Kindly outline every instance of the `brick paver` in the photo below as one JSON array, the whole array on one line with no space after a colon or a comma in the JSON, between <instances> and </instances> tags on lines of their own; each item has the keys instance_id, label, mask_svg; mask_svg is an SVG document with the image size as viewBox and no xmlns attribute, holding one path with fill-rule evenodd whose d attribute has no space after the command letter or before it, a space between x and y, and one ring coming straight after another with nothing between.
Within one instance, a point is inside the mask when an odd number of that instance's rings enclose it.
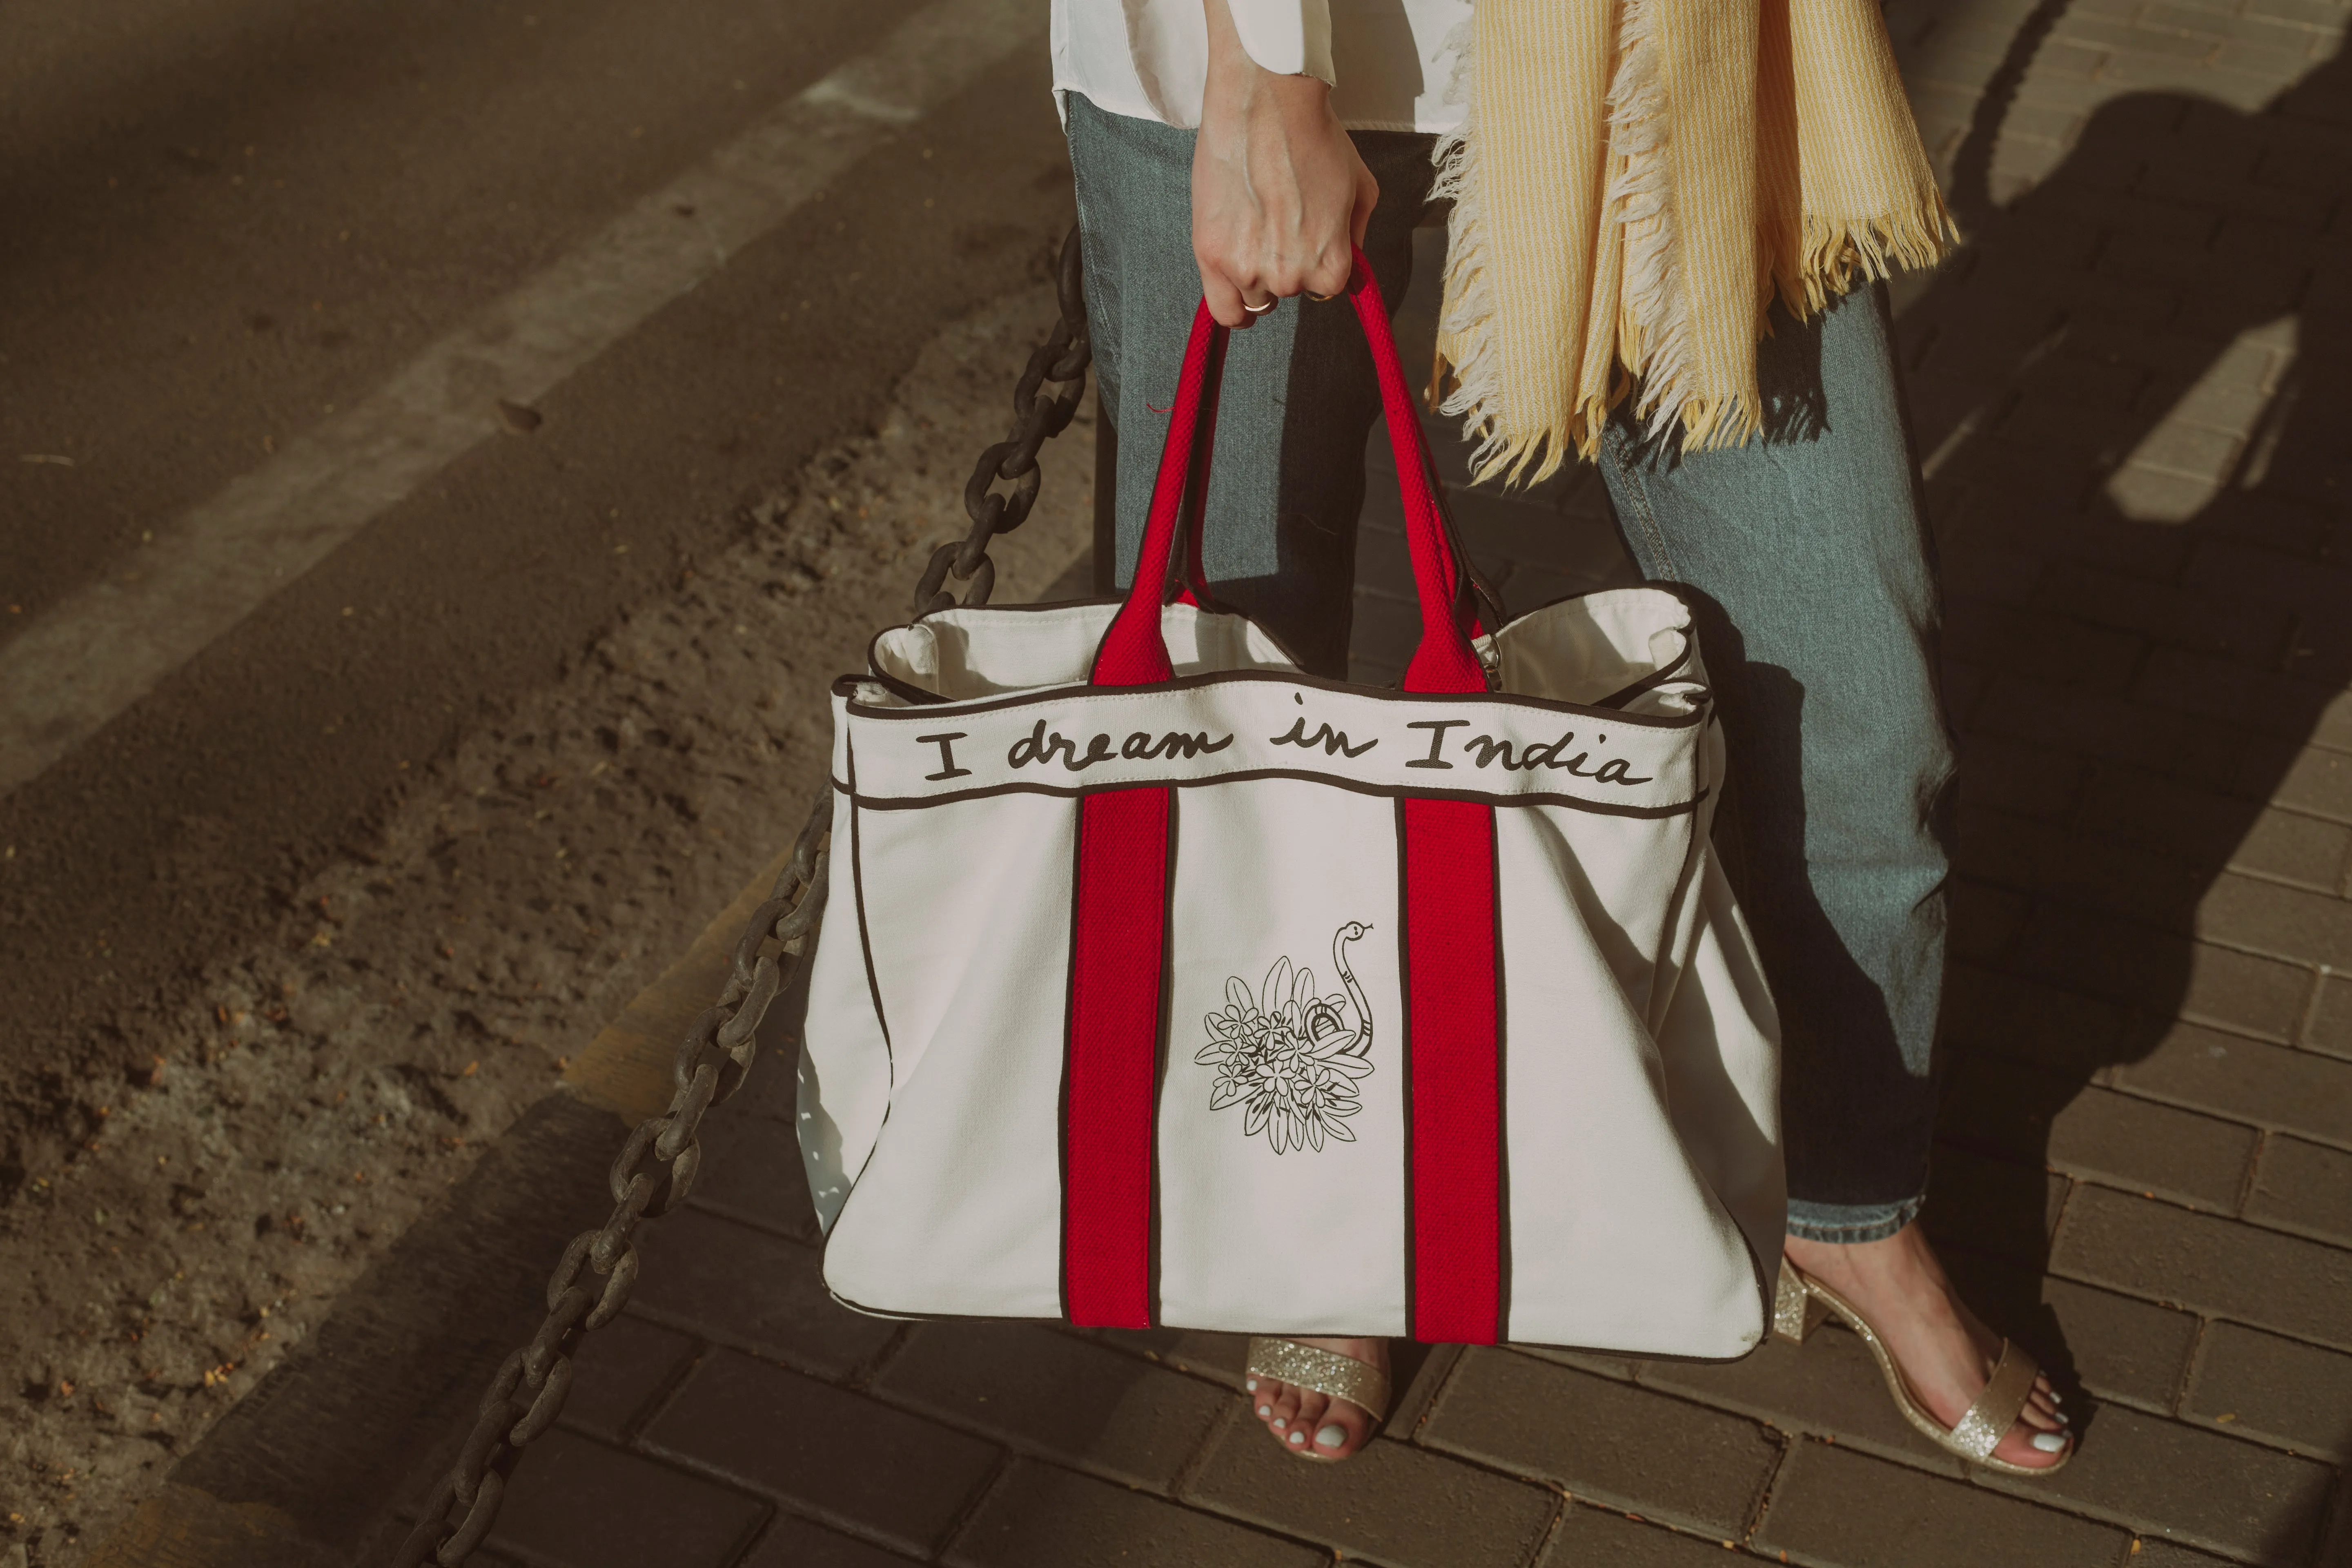
<instances>
[{"instance_id":1,"label":"brick paver","mask_svg":"<svg viewBox=\"0 0 2352 1568\"><path fill-rule=\"evenodd\" d=\"M1695 1531L1737 1535L1748 1525L1781 1456L1780 1446L1760 1425L1628 1384L1493 1350L1478 1349L1466 1355L1434 1414L1423 1425L1423 1440L1432 1446L1615 1507L1634 1510Z\"/></svg>"},{"instance_id":2,"label":"brick paver","mask_svg":"<svg viewBox=\"0 0 2352 1568\"><path fill-rule=\"evenodd\" d=\"M1567 1509L1536 1568L1724 1568L1726 1548L1734 1543L1681 1532L1610 1510L1573 1504Z\"/></svg>"},{"instance_id":3,"label":"brick paver","mask_svg":"<svg viewBox=\"0 0 2352 1568\"><path fill-rule=\"evenodd\" d=\"M2185 1027L2171 1031L2140 1059L2118 1065L2109 1076L2117 1088L2179 1105L2202 1107L2253 1125L2341 1144L2352 1144L2352 1064L2311 1052L2237 1038L2210 1030Z\"/></svg>"},{"instance_id":4,"label":"brick paver","mask_svg":"<svg viewBox=\"0 0 2352 1568\"><path fill-rule=\"evenodd\" d=\"M1988 1563L2029 1563L2043 1568L2108 1568L2126 1549L2129 1533L2053 1510L2027 1504L1825 1443L1808 1441L1796 1445L1754 1542L1764 1552L1785 1552L1795 1562L1853 1564L1853 1568L1980 1568Z\"/></svg>"},{"instance_id":5,"label":"brick paver","mask_svg":"<svg viewBox=\"0 0 2352 1568\"><path fill-rule=\"evenodd\" d=\"M2352 1252L2087 1184L2074 1194L2052 1261L2059 1272L2129 1293L2173 1301L2202 1313L2241 1321L2338 1348L2352 1348Z\"/></svg>"},{"instance_id":6,"label":"brick paver","mask_svg":"<svg viewBox=\"0 0 2352 1568\"><path fill-rule=\"evenodd\" d=\"M2279 1134L2266 1139L2245 1208L2247 1217L2266 1226L2291 1230L2338 1245L2352 1246L2352 1152Z\"/></svg>"},{"instance_id":7,"label":"brick paver","mask_svg":"<svg viewBox=\"0 0 2352 1568\"><path fill-rule=\"evenodd\" d=\"M1031 1568L1048 1563L1074 1568L1188 1568L1214 1563L1237 1568L1322 1568L1330 1556L1321 1549L1049 1467L1022 1461L1003 1479L941 1560L954 1568Z\"/></svg>"},{"instance_id":8,"label":"brick paver","mask_svg":"<svg viewBox=\"0 0 2352 1568\"><path fill-rule=\"evenodd\" d=\"M1941 1118L1948 1138L2011 1159L2042 1161L2068 1174L2156 1193L2186 1205L2232 1212L2240 1200L2261 1139L2256 1128L2082 1084L2078 1079L2045 1073L1984 1053L1960 1062L1947 1092Z\"/></svg>"},{"instance_id":9,"label":"brick paver","mask_svg":"<svg viewBox=\"0 0 2352 1568\"><path fill-rule=\"evenodd\" d=\"M2200 1333L2200 1321L2193 1315L2146 1300L2053 1278L2042 1278L2006 1300L2031 1301L2037 1294L2059 1331L2056 1342L2043 1344L2053 1364L2068 1367L2074 1380L2096 1397L2158 1410L2170 1410ZM1995 1310L2004 1297L1979 1287L1988 1271L1977 1258L1958 1258L1953 1263L1955 1274L1969 1289L1970 1298ZM2030 1310L2002 1313L2003 1324L2022 1341L2037 1341Z\"/></svg>"},{"instance_id":10,"label":"brick paver","mask_svg":"<svg viewBox=\"0 0 2352 1568\"><path fill-rule=\"evenodd\" d=\"M679 1568L721 1568L736 1560L768 1512L758 1500L647 1458L561 1430L550 1435L527 1472L519 1471L502 1510L492 1545L519 1544L560 1568L637 1568L656 1561Z\"/></svg>"},{"instance_id":11,"label":"brick paver","mask_svg":"<svg viewBox=\"0 0 2352 1568\"><path fill-rule=\"evenodd\" d=\"M649 1450L708 1471L806 1513L910 1552L926 1552L940 1542L998 1466L1002 1453L995 1447L841 1389L731 1352L719 1351L701 1362L641 1439Z\"/></svg>"},{"instance_id":12,"label":"brick paver","mask_svg":"<svg viewBox=\"0 0 2352 1568\"><path fill-rule=\"evenodd\" d=\"M2096 1410L2085 1431L2083 1452L2058 1476L2032 1481L1994 1475L1982 1478L1985 1486L2254 1563L2287 1565L2306 1563L2334 1488L2335 1473L2327 1465L2187 1423L2112 1405Z\"/></svg>"},{"instance_id":13,"label":"brick paver","mask_svg":"<svg viewBox=\"0 0 2352 1568\"><path fill-rule=\"evenodd\" d=\"M2243 1436L2339 1462L2352 1458L2352 1423L2345 1414L2352 1408L2352 1356L2228 1322L2213 1324L2199 1348L2196 1368L2180 1409L2184 1415L2209 1421Z\"/></svg>"},{"instance_id":14,"label":"brick paver","mask_svg":"<svg viewBox=\"0 0 2352 1568\"><path fill-rule=\"evenodd\" d=\"M742 1562L740 1568L906 1568L908 1559L794 1517L783 1516Z\"/></svg>"},{"instance_id":15,"label":"brick paver","mask_svg":"<svg viewBox=\"0 0 2352 1568\"><path fill-rule=\"evenodd\" d=\"M2143 1537L2134 1542L2134 1549L2126 1560L2130 1568L2216 1568L2227 1561L2192 1549L2153 1538Z\"/></svg>"},{"instance_id":16,"label":"brick paver","mask_svg":"<svg viewBox=\"0 0 2352 1568\"><path fill-rule=\"evenodd\" d=\"M877 1396L1016 1447L1146 1489L1167 1492L1232 1399L1223 1388L1041 1326L940 1323L922 1326L872 1386Z\"/></svg>"},{"instance_id":17,"label":"brick paver","mask_svg":"<svg viewBox=\"0 0 2352 1568\"><path fill-rule=\"evenodd\" d=\"M662 1327L640 1316L625 1315L585 1341L575 1363L575 1384L564 1409L565 1424L610 1443L623 1443L631 1438L656 1402L691 1365L700 1349L695 1337Z\"/></svg>"},{"instance_id":18,"label":"brick paver","mask_svg":"<svg viewBox=\"0 0 2352 1568\"><path fill-rule=\"evenodd\" d=\"M1924 128L1972 240L1951 268L1897 289L1902 349L1948 588L1947 696L1964 753L1946 1038L1953 1065L1927 1221L1979 1312L2040 1356L2083 1419L2084 1450L2061 1476L2030 1482L1969 1470L1899 1420L1861 1342L1837 1326L1720 1367L1491 1349L1434 1359L1413 1408L1360 1460L1334 1468L1285 1458L1240 1409L1235 1336L860 1320L824 1297L791 1129L791 1075L766 1062L751 1093L715 1115L694 1203L657 1225L630 1316L590 1342L562 1434L530 1456L497 1544L518 1562L865 1568L908 1561L991 1568L1306 1568L1343 1559L1415 1568L1682 1568L1759 1558L1831 1567L2332 1568L2352 1552L2352 539L2347 321L2352 315L2352 68L2336 61L2348 7L2331 0L1894 0L1889 16ZM1634 578L1590 469L1512 497L1469 487L1458 441L1437 451L1464 539L1514 611ZM1392 679L1417 630L1384 437L1375 437L1358 586L1357 674ZM679 1521L677 1549L628 1556L643 1517ZM1399 324L1408 360L1427 363L1426 286ZM1984 113L2003 126L1995 145L1968 142Z\"/></svg>"},{"instance_id":19,"label":"brick paver","mask_svg":"<svg viewBox=\"0 0 2352 1568\"><path fill-rule=\"evenodd\" d=\"M644 1247L644 1272L633 1301L646 1315L697 1332L709 1340L822 1375L838 1376L878 1354L898 1331L890 1322L849 1312L834 1302L820 1276L814 1249L688 1206L653 1229Z\"/></svg>"},{"instance_id":20,"label":"brick paver","mask_svg":"<svg viewBox=\"0 0 2352 1568\"><path fill-rule=\"evenodd\" d=\"M692 1207L814 1245L820 1237L795 1138L792 1137L790 1118L743 1115L714 1128L712 1138L705 1142L706 1173L698 1180L691 1200ZM790 1075L779 1071L777 1088L790 1090Z\"/></svg>"},{"instance_id":21,"label":"brick paver","mask_svg":"<svg viewBox=\"0 0 2352 1568\"><path fill-rule=\"evenodd\" d=\"M1402 1442L1379 1439L1341 1471L1280 1452L1253 1420L1237 1419L1227 1425L1187 1493L1188 1499L1264 1527L1331 1545L1344 1559L1415 1568L1517 1568L1545 1537L1559 1507L1557 1493Z\"/></svg>"}]
</instances>

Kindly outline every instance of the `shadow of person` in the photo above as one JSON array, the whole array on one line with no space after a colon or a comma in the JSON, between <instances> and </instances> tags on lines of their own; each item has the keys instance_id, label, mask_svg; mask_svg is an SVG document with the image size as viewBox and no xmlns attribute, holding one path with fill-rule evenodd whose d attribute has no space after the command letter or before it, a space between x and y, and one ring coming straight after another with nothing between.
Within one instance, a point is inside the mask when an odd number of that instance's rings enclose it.
<instances>
[{"instance_id":1,"label":"shadow of person","mask_svg":"<svg viewBox=\"0 0 2352 1568\"><path fill-rule=\"evenodd\" d=\"M1963 761L1946 1029L1955 1064L1927 1223L1941 1243L2021 1267L1957 1258L1979 1313L2044 1355L2063 1383L2090 1376L2040 1299L2063 1183L2038 1169L2082 1170L2158 1200L2234 1214L2255 1135L2192 1111L2253 1120L2249 1058L2295 1043L2314 1005L2315 963L2339 963L2323 899L2342 889L2346 830L2273 803L2347 815L2320 747L2351 747L2352 533L2343 505L2352 478L2352 281L2333 222L2352 185L2352 61L2339 54L2250 112L2191 92L2128 93L2099 106L2062 163L2029 192L1996 207L1988 184L1999 124L2065 0L2049 0L2027 20L1978 111L1954 186L1968 245L1905 313L1901 325L1948 595L1945 658ZM2135 1293L2201 1305L2185 1282ZM2164 1285L2152 1257L2138 1285Z\"/></svg>"}]
</instances>

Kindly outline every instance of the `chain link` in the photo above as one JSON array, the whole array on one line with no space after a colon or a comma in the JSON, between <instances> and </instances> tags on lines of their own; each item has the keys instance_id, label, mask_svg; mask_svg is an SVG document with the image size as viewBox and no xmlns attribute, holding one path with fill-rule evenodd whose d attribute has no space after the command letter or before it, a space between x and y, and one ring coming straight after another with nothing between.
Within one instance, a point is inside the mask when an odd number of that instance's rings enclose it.
<instances>
[{"instance_id":1,"label":"chain link","mask_svg":"<svg viewBox=\"0 0 2352 1568\"><path fill-rule=\"evenodd\" d=\"M567 1247L547 1284L546 1315L529 1343L506 1358L485 1392L460 1454L392 1561L395 1568L460 1568L486 1538L503 1501L509 1479L530 1443L554 1424L571 1390L579 1340L620 1314L639 1276L638 1229L685 1202L700 1166L699 1127L706 1111L740 1091L754 1060L758 1026L812 945L825 900L833 794L828 786L813 810L776 884L748 921L717 1003L690 1026L673 1065L674 1094L668 1109L632 1131L607 1174L614 1209L601 1226L580 1233ZM941 545L928 563L914 597L918 616L956 605L986 605L995 579L988 544L1026 521L1039 489L1038 449L1069 425L1083 392L1091 360L1076 229L1063 243L1056 269L1060 316L1051 334L1032 356L1015 388L1012 433L982 452L963 496L972 525L964 540ZM960 601L944 588L950 578L971 584Z\"/></svg>"},{"instance_id":2,"label":"chain link","mask_svg":"<svg viewBox=\"0 0 2352 1568\"><path fill-rule=\"evenodd\" d=\"M1079 237L1075 227L1065 240L1056 266L1060 316L1050 336L1034 352L1013 391L1013 421L1007 438L984 448L964 489L964 506L971 525L965 539L940 545L934 552L913 595L913 612L918 617L957 605L985 605L993 588L994 566L986 550L996 536L1013 531L1028 519L1043 478L1037 458L1044 442L1061 433L1073 418L1085 388L1092 352L1085 310ZM960 602L945 588L949 579L971 584ZM1001 480L1013 487L1008 494L992 488ZM1043 390L1046 382L1057 384L1051 393Z\"/></svg>"}]
</instances>

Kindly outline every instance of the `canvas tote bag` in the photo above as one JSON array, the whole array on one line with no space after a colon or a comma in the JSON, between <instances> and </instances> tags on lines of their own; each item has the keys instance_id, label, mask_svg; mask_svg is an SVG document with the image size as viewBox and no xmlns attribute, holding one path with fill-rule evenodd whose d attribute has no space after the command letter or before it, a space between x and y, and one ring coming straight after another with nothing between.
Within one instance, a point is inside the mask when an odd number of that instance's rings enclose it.
<instances>
[{"instance_id":1,"label":"canvas tote bag","mask_svg":"<svg viewBox=\"0 0 2352 1568\"><path fill-rule=\"evenodd\" d=\"M1641 587L1569 598L1482 634L1457 608L1463 582L1377 288L1360 255L1350 296L1371 343L1402 484L1423 632L1400 690L1308 678L1253 623L1167 598L1187 481L1223 333L1202 308L1192 331L1134 586L1123 603L948 609L885 633L834 695L832 899L812 966L801 1089L800 1137L826 1237L823 1275L842 1303L881 1315L1064 1319L1085 1325L1534 1342L1703 1358L1737 1357L1762 1341L1783 1224L1775 1015L1749 939L1708 841L1724 753L1689 614L1672 594Z\"/></svg>"}]
</instances>

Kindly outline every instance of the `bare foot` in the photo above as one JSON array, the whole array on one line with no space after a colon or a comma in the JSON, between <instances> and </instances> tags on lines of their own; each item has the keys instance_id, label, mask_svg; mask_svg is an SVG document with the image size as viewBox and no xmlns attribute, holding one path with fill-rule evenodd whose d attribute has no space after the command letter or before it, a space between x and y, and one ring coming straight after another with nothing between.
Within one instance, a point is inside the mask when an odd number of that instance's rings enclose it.
<instances>
[{"instance_id":1,"label":"bare foot","mask_svg":"<svg viewBox=\"0 0 2352 1568\"><path fill-rule=\"evenodd\" d=\"M1370 1437L1378 1418L1360 1405L1266 1377L1252 1376L1245 1383L1254 1413L1286 1447L1334 1459L1355 1454ZM1391 1367L1386 1340L1292 1337L1300 1342L1364 1362L1386 1373Z\"/></svg>"},{"instance_id":2,"label":"bare foot","mask_svg":"<svg viewBox=\"0 0 2352 1568\"><path fill-rule=\"evenodd\" d=\"M1828 1244L1790 1236L1785 1241L1790 1262L1850 1302L1880 1335L1920 1404L1947 1427L1956 1424L1988 1384L2004 1342L1979 1321L1959 1299L1916 1222L1889 1238L1860 1244ZM2073 1439L2054 1389L2041 1376L2018 1420L1995 1447L1994 1457L2028 1468L2050 1467L2064 1455Z\"/></svg>"}]
</instances>

